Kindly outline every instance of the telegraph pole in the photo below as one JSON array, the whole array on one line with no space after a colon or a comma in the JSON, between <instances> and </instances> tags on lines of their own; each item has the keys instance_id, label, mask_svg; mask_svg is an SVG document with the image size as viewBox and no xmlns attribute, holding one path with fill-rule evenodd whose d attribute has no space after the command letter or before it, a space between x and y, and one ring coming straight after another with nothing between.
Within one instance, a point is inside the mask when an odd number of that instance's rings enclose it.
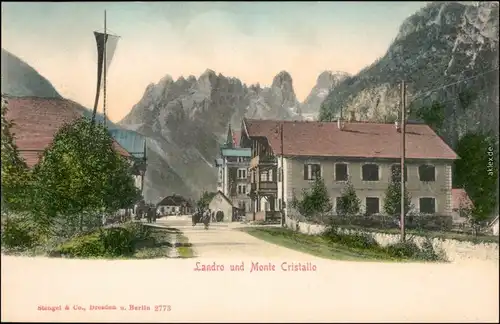
<instances>
[{"instance_id":1,"label":"telegraph pole","mask_svg":"<svg viewBox=\"0 0 500 324\"><path fill-rule=\"evenodd\" d=\"M107 59L107 42L108 38L107 31L107 19L106 10L104 10L104 60L103 81L104 81L103 86L103 113L104 117L103 122L104 126L106 126L106 89Z\"/></svg>"},{"instance_id":2,"label":"telegraph pole","mask_svg":"<svg viewBox=\"0 0 500 324\"><path fill-rule=\"evenodd\" d=\"M281 226L284 227L285 225L285 217L284 210L285 206L284 187L284 158L283 156L284 152L284 148L283 141L284 143L283 134L283 122L281 122L280 125L280 132L281 152L281 168L280 172L281 184L281 198L282 196L280 210L281 208Z\"/></svg>"},{"instance_id":3,"label":"telegraph pole","mask_svg":"<svg viewBox=\"0 0 500 324\"><path fill-rule=\"evenodd\" d=\"M406 148L405 143L406 121L406 85L404 79L401 84L401 166L400 171L401 181L401 213L400 217L401 235L401 241L404 242L405 240L405 178L405 150Z\"/></svg>"}]
</instances>

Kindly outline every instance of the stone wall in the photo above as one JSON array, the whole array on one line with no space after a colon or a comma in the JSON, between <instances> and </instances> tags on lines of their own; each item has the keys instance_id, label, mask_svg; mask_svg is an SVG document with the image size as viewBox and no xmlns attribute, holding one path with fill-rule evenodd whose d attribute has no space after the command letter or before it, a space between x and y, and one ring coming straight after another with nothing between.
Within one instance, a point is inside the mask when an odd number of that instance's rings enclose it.
<instances>
[{"instance_id":1,"label":"stone wall","mask_svg":"<svg viewBox=\"0 0 500 324\"><path fill-rule=\"evenodd\" d=\"M470 260L493 261L499 262L499 243L475 243L450 239L433 238L432 243L436 251L444 254L448 261L455 262ZM400 236L396 234L389 234L373 232L367 232L373 235L374 239L382 246L386 246L390 244L396 243L400 240ZM325 225L317 225L304 222L299 222L299 229L301 233L311 235L320 235L325 229ZM296 221L287 217L286 222L287 228L294 230L296 230L297 226ZM414 236L416 245L420 245L424 242L425 238L418 236ZM353 233L358 231L345 229L343 233Z\"/></svg>"}]
</instances>

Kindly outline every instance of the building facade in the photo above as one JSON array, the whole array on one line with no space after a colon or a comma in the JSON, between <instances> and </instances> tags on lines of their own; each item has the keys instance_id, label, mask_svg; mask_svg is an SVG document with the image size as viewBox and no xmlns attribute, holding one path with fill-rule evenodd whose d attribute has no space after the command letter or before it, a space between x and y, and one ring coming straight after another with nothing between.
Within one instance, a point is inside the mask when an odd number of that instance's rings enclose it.
<instances>
[{"instance_id":1,"label":"building facade","mask_svg":"<svg viewBox=\"0 0 500 324\"><path fill-rule=\"evenodd\" d=\"M217 191L219 191L231 201L234 207L236 207L241 216L245 215L251 211L251 200L249 196L250 190L250 186L248 176L248 169L252 151L248 148L241 148L239 145L239 132L233 132L230 125L229 127L226 143L220 147L220 155L216 162L216 166L218 170Z\"/></svg>"},{"instance_id":2,"label":"building facade","mask_svg":"<svg viewBox=\"0 0 500 324\"><path fill-rule=\"evenodd\" d=\"M216 219L220 220L224 222L230 222L233 220L233 216L235 207L230 199L219 190L209 203L209 208L215 215Z\"/></svg>"},{"instance_id":3,"label":"building facade","mask_svg":"<svg viewBox=\"0 0 500 324\"><path fill-rule=\"evenodd\" d=\"M255 212L278 211L282 208L286 216L292 211L288 207L294 196L299 198L303 189L308 189L319 175L324 181L329 193L334 210L348 181L353 185L360 200L363 214L384 214L383 206L385 193L393 176L400 174L400 131L398 125L356 122L319 122L256 120L245 119L242 124L242 132L241 145L252 149L252 158L250 165L251 194ZM406 187L412 198L411 202L415 212L425 214L452 215L452 165L457 156L427 125L417 124L408 124L406 135Z\"/></svg>"}]
</instances>

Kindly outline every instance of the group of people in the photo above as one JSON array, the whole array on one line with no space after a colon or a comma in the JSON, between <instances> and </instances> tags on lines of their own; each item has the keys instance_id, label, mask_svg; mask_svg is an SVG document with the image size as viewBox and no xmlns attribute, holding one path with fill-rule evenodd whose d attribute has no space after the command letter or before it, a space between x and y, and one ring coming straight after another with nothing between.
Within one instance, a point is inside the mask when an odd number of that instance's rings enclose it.
<instances>
[{"instance_id":1,"label":"group of people","mask_svg":"<svg viewBox=\"0 0 500 324\"><path fill-rule=\"evenodd\" d=\"M209 209L204 210L200 209L196 212L196 213L192 215L192 225L194 226L198 223L202 222L206 228L204 229L208 229L209 224L211 221L215 221L215 212L214 212Z\"/></svg>"},{"instance_id":2,"label":"group of people","mask_svg":"<svg viewBox=\"0 0 500 324\"><path fill-rule=\"evenodd\" d=\"M147 220L148 223L156 223L156 221L158 214L157 209L154 207L150 207L145 211Z\"/></svg>"}]
</instances>

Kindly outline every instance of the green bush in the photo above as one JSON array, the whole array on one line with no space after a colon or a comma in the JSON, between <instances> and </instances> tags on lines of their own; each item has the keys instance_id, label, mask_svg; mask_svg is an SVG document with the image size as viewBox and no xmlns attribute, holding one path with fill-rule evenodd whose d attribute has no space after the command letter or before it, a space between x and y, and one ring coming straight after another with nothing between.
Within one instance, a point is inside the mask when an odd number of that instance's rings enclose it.
<instances>
[{"instance_id":1,"label":"green bush","mask_svg":"<svg viewBox=\"0 0 500 324\"><path fill-rule=\"evenodd\" d=\"M437 261L443 259L435 250L430 239L427 238L420 247L414 242L413 238L409 238L404 242L400 242L389 245L385 247L381 247L372 235L368 233L358 232L354 232L346 233L341 231L336 227L331 224L323 234L323 237L332 243L340 244L352 248L362 250L380 251L394 258L401 259L409 259L427 261Z\"/></svg>"},{"instance_id":2,"label":"green bush","mask_svg":"<svg viewBox=\"0 0 500 324\"><path fill-rule=\"evenodd\" d=\"M437 261L442 259L438 253L435 250L430 239L426 239L420 248L412 239L408 239L410 240L389 245L385 247L385 251L391 256L396 258L405 259L412 259L426 261Z\"/></svg>"},{"instance_id":3,"label":"green bush","mask_svg":"<svg viewBox=\"0 0 500 324\"><path fill-rule=\"evenodd\" d=\"M105 256L114 256L112 257L127 255L133 253L135 240L134 233L124 228L116 227L117 228L112 228L100 230L99 234L99 238L102 244Z\"/></svg>"},{"instance_id":4,"label":"green bush","mask_svg":"<svg viewBox=\"0 0 500 324\"><path fill-rule=\"evenodd\" d=\"M367 233L357 233L359 232L351 233L343 233L338 230L334 227L329 227L323 234L327 240L333 243L341 244L352 248L361 249L376 249L380 248L379 244L376 241L373 236Z\"/></svg>"},{"instance_id":5,"label":"green bush","mask_svg":"<svg viewBox=\"0 0 500 324\"><path fill-rule=\"evenodd\" d=\"M417 255L420 251L419 247L413 242L399 242L387 246L385 249L388 254L396 258L398 258L405 259L412 258Z\"/></svg>"},{"instance_id":6,"label":"green bush","mask_svg":"<svg viewBox=\"0 0 500 324\"><path fill-rule=\"evenodd\" d=\"M94 232L94 233L78 236L62 244L58 249L60 254L72 257L79 257L83 258L105 256L105 251L103 243L99 232Z\"/></svg>"},{"instance_id":7,"label":"green bush","mask_svg":"<svg viewBox=\"0 0 500 324\"><path fill-rule=\"evenodd\" d=\"M9 249L28 249L33 247L37 245L39 238L36 229L34 225L30 220L24 218L10 217L2 220L1 240L2 246Z\"/></svg>"},{"instance_id":8,"label":"green bush","mask_svg":"<svg viewBox=\"0 0 500 324\"><path fill-rule=\"evenodd\" d=\"M124 226L100 229L97 231L75 237L61 245L59 249L59 253L66 256L83 258L90 257L117 257L130 255L135 252L136 244L141 241L151 238L151 231L143 225L131 223L133 224L125 224Z\"/></svg>"}]
</instances>

